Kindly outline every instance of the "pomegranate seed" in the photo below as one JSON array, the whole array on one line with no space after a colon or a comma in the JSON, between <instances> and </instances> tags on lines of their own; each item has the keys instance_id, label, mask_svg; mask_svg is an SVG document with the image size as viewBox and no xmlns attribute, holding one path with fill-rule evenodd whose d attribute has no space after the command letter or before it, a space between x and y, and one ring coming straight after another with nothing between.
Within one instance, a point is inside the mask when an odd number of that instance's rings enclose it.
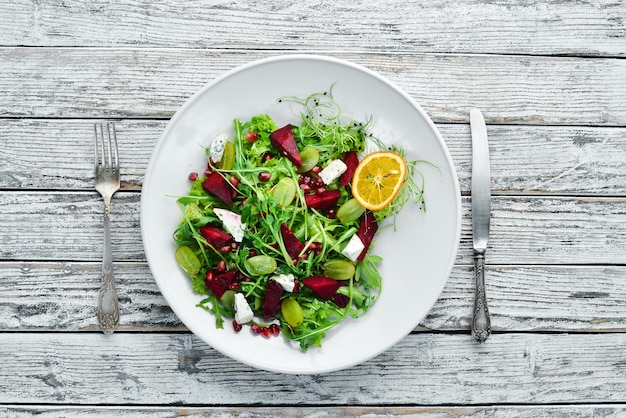
<instances>
[{"instance_id":1,"label":"pomegranate seed","mask_svg":"<svg viewBox=\"0 0 626 418\"><path fill-rule=\"evenodd\" d=\"M204 175L207 176L211 175L214 172L210 169L208 168L204 171Z\"/></svg>"},{"instance_id":2,"label":"pomegranate seed","mask_svg":"<svg viewBox=\"0 0 626 418\"><path fill-rule=\"evenodd\" d=\"M249 252L249 256L252 257L256 256L258 253L256 249L250 249Z\"/></svg>"},{"instance_id":3,"label":"pomegranate seed","mask_svg":"<svg viewBox=\"0 0 626 418\"><path fill-rule=\"evenodd\" d=\"M206 276L206 280L213 280L214 276L214 275L213 271L209 270L208 272L207 270Z\"/></svg>"},{"instance_id":4,"label":"pomegranate seed","mask_svg":"<svg viewBox=\"0 0 626 418\"><path fill-rule=\"evenodd\" d=\"M298 256L298 260L306 260L308 257L308 253L304 253Z\"/></svg>"},{"instance_id":5,"label":"pomegranate seed","mask_svg":"<svg viewBox=\"0 0 626 418\"><path fill-rule=\"evenodd\" d=\"M194 181L197 180L198 176L198 173L194 172L193 172L191 173L190 173L188 177L190 181Z\"/></svg>"},{"instance_id":6,"label":"pomegranate seed","mask_svg":"<svg viewBox=\"0 0 626 418\"><path fill-rule=\"evenodd\" d=\"M263 337L268 338L272 335L272 333L269 328L265 327L262 327L261 330L261 335L262 333Z\"/></svg>"},{"instance_id":7,"label":"pomegranate seed","mask_svg":"<svg viewBox=\"0 0 626 418\"><path fill-rule=\"evenodd\" d=\"M325 193L326 192L326 188L322 186L323 187L318 187L316 190L316 194L320 195Z\"/></svg>"},{"instance_id":8,"label":"pomegranate seed","mask_svg":"<svg viewBox=\"0 0 626 418\"><path fill-rule=\"evenodd\" d=\"M272 159L273 157L271 153L268 152L264 154L262 158L263 162L266 162Z\"/></svg>"},{"instance_id":9,"label":"pomegranate seed","mask_svg":"<svg viewBox=\"0 0 626 418\"><path fill-rule=\"evenodd\" d=\"M231 290L235 290L239 287L239 283L235 282L231 282L229 286L229 287Z\"/></svg>"},{"instance_id":10,"label":"pomegranate seed","mask_svg":"<svg viewBox=\"0 0 626 418\"><path fill-rule=\"evenodd\" d=\"M237 188L240 182L240 180L235 176L231 176L230 178L230 182L233 187Z\"/></svg>"},{"instance_id":11,"label":"pomegranate seed","mask_svg":"<svg viewBox=\"0 0 626 418\"><path fill-rule=\"evenodd\" d=\"M316 180L312 182L312 186L315 187L324 187L325 185L322 179L321 178L317 178Z\"/></svg>"},{"instance_id":12,"label":"pomegranate seed","mask_svg":"<svg viewBox=\"0 0 626 418\"><path fill-rule=\"evenodd\" d=\"M262 172L258 174L258 179L263 182L266 182L270 180L271 176L271 174L267 172Z\"/></svg>"},{"instance_id":13,"label":"pomegranate seed","mask_svg":"<svg viewBox=\"0 0 626 418\"><path fill-rule=\"evenodd\" d=\"M220 252L225 253L232 251L230 250L232 249L230 245L226 246L224 246L220 248Z\"/></svg>"},{"instance_id":14,"label":"pomegranate seed","mask_svg":"<svg viewBox=\"0 0 626 418\"><path fill-rule=\"evenodd\" d=\"M249 132L246 134L246 138L248 142L252 143L257 141L258 139L258 134L255 132Z\"/></svg>"},{"instance_id":15,"label":"pomegranate seed","mask_svg":"<svg viewBox=\"0 0 626 418\"><path fill-rule=\"evenodd\" d=\"M304 184L310 185L308 184L310 184L312 180L310 176L305 176L304 180Z\"/></svg>"},{"instance_id":16,"label":"pomegranate seed","mask_svg":"<svg viewBox=\"0 0 626 418\"><path fill-rule=\"evenodd\" d=\"M312 172L316 174L317 174L323 169L319 166L315 166L311 169L311 173Z\"/></svg>"},{"instance_id":17,"label":"pomegranate seed","mask_svg":"<svg viewBox=\"0 0 626 418\"><path fill-rule=\"evenodd\" d=\"M310 192L311 191L311 187L307 184L301 184L300 187L302 191L306 193L306 192Z\"/></svg>"},{"instance_id":18,"label":"pomegranate seed","mask_svg":"<svg viewBox=\"0 0 626 418\"><path fill-rule=\"evenodd\" d=\"M257 334L262 333L261 328L258 324L254 323L251 326L252 333L253 332Z\"/></svg>"},{"instance_id":19,"label":"pomegranate seed","mask_svg":"<svg viewBox=\"0 0 626 418\"><path fill-rule=\"evenodd\" d=\"M236 332L240 332L242 328L242 325L238 323L234 320L232 322L233 327L235 331Z\"/></svg>"},{"instance_id":20,"label":"pomegranate seed","mask_svg":"<svg viewBox=\"0 0 626 418\"><path fill-rule=\"evenodd\" d=\"M269 327L270 332L271 330L272 335L277 336L280 334L280 329L278 325L276 324L271 324Z\"/></svg>"},{"instance_id":21,"label":"pomegranate seed","mask_svg":"<svg viewBox=\"0 0 626 418\"><path fill-rule=\"evenodd\" d=\"M233 250L237 250L239 246L240 245L236 242L232 242L234 243L231 243L231 249Z\"/></svg>"},{"instance_id":22,"label":"pomegranate seed","mask_svg":"<svg viewBox=\"0 0 626 418\"><path fill-rule=\"evenodd\" d=\"M226 263L224 260L220 260L217 264L216 266L216 270L221 273L227 272L226 271Z\"/></svg>"},{"instance_id":23,"label":"pomegranate seed","mask_svg":"<svg viewBox=\"0 0 626 418\"><path fill-rule=\"evenodd\" d=\"M327 216L330 219L335 219L336 215L336 211L333 209L329 210L328 209Z\"/></svg>"},{"instance_id":24,"label":"pomegranate seed","mask_svg":"<svg viewBox=\"0 0 626 418\"><path fill-rule=\"evenodd\" d=\"M298 279L295 279L294 282L294 287L292 293L297 293L299 290L299 283Z\"/></svg>"}]
</instances>

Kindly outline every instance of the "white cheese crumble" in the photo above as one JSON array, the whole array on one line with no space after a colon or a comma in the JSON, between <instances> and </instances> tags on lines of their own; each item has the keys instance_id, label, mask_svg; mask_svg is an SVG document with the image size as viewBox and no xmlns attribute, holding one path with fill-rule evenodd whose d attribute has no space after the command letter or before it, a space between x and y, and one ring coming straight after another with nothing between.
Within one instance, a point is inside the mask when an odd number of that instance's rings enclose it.
<instances>
[{"instance_id":1,"label":"white cheese crumble","mask_svg":"<svg viewBox=\"0 0 626 418\"><path fill-rule=\"evenodd\" d=\"M235 213L225 209L218 208L214 208L213 210L215 214L220 220L236 242L242 242L244 235L245 224L241 224L241 215Z\"/></svg>"},{"instance_id":2,"label":"white cheese crumble","mask_svg":"<svg viewBox=\"0 0 626 418\"><path fill-rule=\"evenodd\" d=\"M281 285L284 290L288 292L293 292L295 285L294 278L293 274L281 274L279 275L275 275L269 278L274 280Z\"/></svg>"},{"instance_id":3,"label":"white cheese crumble","mask_svg":"<svg viewBox=\"0 0 626 418\"><path fill-rule=\"evenodd\" d=\"M321 171L320 171L319 175L323 182L328 185L333 181L341 176L347 169L346 165L341 159L336 159L330 163Z\"/></svg>"},{"instance_id":4,"label":"white cheese crumble","mask_svg":"<svg viewBox=\"0 0 626 418\"><path fill-rule=\"evenodd\" d=\"M354 234L346 246L342 251L342 254L354 262L355 262L361 253L365 248L365 246L358 236Z\"/></svg>"},{"instance_id":5,"label":"white cheese crumble","mask_svg":"<svg viewBox=\"0 0 626 418\"><path fill-rule=\"evenodd\" d=\"M210 145L210 158L216 163L220 162L223 156L225 145L228 140L228 135L224 133L220 133L213 139Z\"/></svg>"},{"instance_id":6,"label":"white cheese crumble","mask_svg":"<svg viewBox=\"0 0 626 418\"><path fill-rule=\"evenodd\" d=\"M239 325L247 323L253 319L253 312L243 294L239 293L235 293L234 306L235 304L235 320Z\"/></svg>"}]
</instances>

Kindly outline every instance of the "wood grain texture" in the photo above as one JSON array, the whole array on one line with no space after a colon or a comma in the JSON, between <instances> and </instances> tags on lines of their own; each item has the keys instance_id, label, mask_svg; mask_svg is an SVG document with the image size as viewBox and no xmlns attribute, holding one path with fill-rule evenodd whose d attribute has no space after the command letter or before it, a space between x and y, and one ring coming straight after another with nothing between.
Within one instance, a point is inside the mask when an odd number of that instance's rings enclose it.
<instances>
[{"instance_id":1,"label":"wood grain texture","mask_svg":"<svg viewBox=\"0 0 626 418\"><path fill-rule=\"evenodd\" d=\"M572 332L626 332L626 267L558 266L487 266L487 290L493 330L497 332L531 331ZM21 332L44 331L97 331L96 304L101 268L100 263L38 262L0 262L0 330ZM146 332L187 331L161 295L146 263L115 263L114 270L122 315L118 331ZM473 301L473 271L471 266L455 266L443 293L416 331L468 331ZM198 315L211 315L198 308Z\"/></svg>"},{"instance_id":2,"label":"wood grain texture","mask_svg":"<svg viewBox=\"0 0 626 418\"><path fill-rule=\"evenodd\" d=\"M598 198L511 196L492 197L492 214L489 247L487 254L487 264L626 264L626 198ZM0 193L0 260L98 261L102 258L102 201L96 192L21 192L9 191ZM111 203L113 257L115 261L145 261L139 222L140 194L135 192L117 192ZM460 245L457 263L469 265L472 261L470 198L463 198Z\"/></svg>"},{"instance_id":3,"label":"wood grain texture","mask_svg":"<svg viewBox=\"0 0 626 418\"><path fill-rule=\"evenodd\" d=\"M0 403L134 405L206 405L237 406L261 402L265 405L334 406L477 405L503 404L579 403L582 389L587 403L620 402L626 397L626 372L623 355L626 345L626 335L617 333L589 335L501 334L493 334L485 344L475 344L470 335L412 334L384 353L361 365L341 372L318 375L286 375L257 371L219 354L191 334L87 334L31 333L23 334L4 333L0 347Z\"/></svg>"},{"instance_id":4,"label":"wood grain texture","mask_svg":"<svg viewBox=\"0 0 626 418\"><path fill-rule=\"evenodd\" d=\"M407 417L440 418L466 418L477 417L510 418L538 418L542 417L565 418L591 418L595 417L618 418L626 416L626 406L622 404L614 405L533 406L514 405L510 406L440 406L412 406L390 407L354 406L336 407L266 407L260 406L238 407L96 407L68 406L8 406L0 407L0 418L74 418L107 417L140 418L144 417L157 418L171 418L178 417L195 418L204 417L227 418L235 417L258 418L288 417L307 418L334 418L364 416L372 418Z\"/></svg>"},{"instance_id":5,"label":"wood grain texture","mask_svg":"<svg viewBox=\"0 0 626 418\"><path fill-rule=\"evenodd\" d=\"M529 124L626 126L626 60L515 56L390 53L334 53L329 54L350 60L368 67L395 82L424 107L427 113L437 122L468 121L468 111L474 107L482 108L489 123ZM0 52L0 90L5 93L0 99L0 117L57 117L168 118L198 89L224 72L244 63L277 55L275 52L202 50L155 49L29 48L2 48Z\"/></svg>"},{"instance_id":6,"label":"wood grain texture","mask_svg":"<svg viewBox=\"0 0 626 418\"><path fill-rule=\"evenodd\" d=\"M96 5L86 0L66 2L56 0L36 1L31 0L9 1L0 1L0 16L11 16L0 28L0 45L59 46L97 46L116 47L125 46L156 47L290 50L294 49L445 52L512 54L620 56L626 55L626 35L623 24L626 14L624 3L611 1L577 2L575 7L566 2L547 2L532 0L514 3L467 0L461 1L439 0L426 2L397 0L382 2L371 0L350 3L327 1L296 2L292 0L237 2L217 0L182 4L172 0L155 3L133 0L120 2L102 1Z\"/></svg>"},{"instance_id":7,"label":"wood grain texture","mask_svg":"<svg viewBox=\"0 0 626 418\"><path fill-rule=\"evenodd\" d=\"M531 126L488 125L493 194L537 194L626 196L626 175L623 152L626 147L626 129L603 127ZM0 125L0 189L43 190L93 190L94 181L93 158L93 120L75 119L4 119ZM115 120L122 168L122 189L140 190L151 153L157 141L167 124L167 120ZM471 144L469 124L438 124L439 129L453 158L462 191L469 194L471 174ZM54 140L54 148L48 145Z\"/></svg>"}]
</instances>

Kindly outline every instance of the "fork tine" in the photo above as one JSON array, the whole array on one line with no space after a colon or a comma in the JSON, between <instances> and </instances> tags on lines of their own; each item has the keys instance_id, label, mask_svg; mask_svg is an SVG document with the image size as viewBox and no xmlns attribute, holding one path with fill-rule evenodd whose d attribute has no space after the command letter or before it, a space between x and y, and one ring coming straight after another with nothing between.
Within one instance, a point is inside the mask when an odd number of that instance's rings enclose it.
<instances>
[{"instance_id":1,"label":"fork tine","mask_svg":"<svg viewBox=\"0 0 626 418\"><path fill-rule=\"evenodd\" d=\"M107 124L107 129L109 136L109 153L110 155L112 150L113 154L113 159L111 162L111 167L113 171L118 170L119 165L118 152L118 148L117 143L115 125L112 123ZM111 142L111 138L113 139L113 143ZM112 135L110 134L112 130Z\"/></svg>"},{"instance_id":2,"label":"fork tine","mask_svg":"<svg viewBox=\"0 0 626 418\"><path fill-rule=\"evenodd\" d=\"M97 170L99 163L98 153L99 147L98 135L97 124L94 124L94 138L95 142L94 151L94 159L95 163L94 164Z\"/></svg>"},{"instance_id":3,"label":"fork tine","mask_svg":"<svg viewBox=\"0 0 626 418\"><path fill-rule=\"evenodd\" d=\"M105 145L103 128L101 123L99 124L94 124L95 136L96 145L95 148L95 162L96 168L100 167L101 168L106 168Z\"/></svg>"}]
</instances>

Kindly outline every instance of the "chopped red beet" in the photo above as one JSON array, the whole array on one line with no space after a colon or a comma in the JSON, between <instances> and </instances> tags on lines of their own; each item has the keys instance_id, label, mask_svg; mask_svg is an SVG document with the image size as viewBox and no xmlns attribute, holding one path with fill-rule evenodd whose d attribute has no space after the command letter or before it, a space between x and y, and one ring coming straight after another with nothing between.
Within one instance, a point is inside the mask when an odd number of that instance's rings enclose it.
<instances>
[{"instance_id":1,"label":"chopped red beet","mask_svg":"<svg viewBox=\"0 0 626 418\"><path fill-rule=\"evenodd\" d=\"M210 225L206 225L199 228L199 231L203 238L205 238L209 244L213 247L217 249L221 249L228 246L230 250L230 248L233 238L231 235L219 228Z\"/></svg>"},{"instance_id":2,"label":"chopped red beet","mask_svg":"<svg viewBox=\"0 0 626 418\"><path fill-rule=\"evenodd\" d=\"M357 231L357 235L364 245L364 249L363 250L357 259L359 262L363 260L376 233L378 228L378 225L372 212L368 210L364 214L362 218L361 218L359 230Z\"/></svg>"},{"instance_id":3,"label":"chopped red beet","mask_svg":"<svg viewBox=\"0 0 626 418\"><path fill-rule=\"evenodd\" d=\"M351 151L345 154L343 161L347 167L346 171L341 175L340 180L340 186L342 187L348 185L351 181L354 173L359 163L357 154L355 151Z\"/></svg>"},{"instance_id":4,"label":"chopped red beet","mask_svg":"<svg viewBox=\"0 0 626 418\"><path fill-rule=\"evenodd\" d=\"M223 273L218 273L215 271L208 271L205 278L205 283L206 285L216 297L221 298L225 291L231 288L231 285L236 282L234 281L240 273L236 270L230 270Z\"/></svg>"},{"instance_id":5,"label":"chopped red beet","mask_svg":"<svg viewBox=\"0 0 626 418\"><path fill-rule=\"evenodd\" d=\"M335 207L341 195L340 191L336 190L326 190L325 192L318 194L311 194L305 195L305 202L307 207L316 209L321 210L327 210L331 209Z\"/></svg>"},{"instance_id":6,"label":"chopped red beet","mask_svg":"<svg viewBox=\"0 0 626 418\"><path fill-rule=\"evenodd\" d=\"M289 124L271 133L270 138L271 144L284 156L289 159L292 163L298 167L302 167L302 162L292 129L292 126Z\"/></svg>"},{"instance_id":7,"label":"chopped red beet","mask_svg":"<svg viewBox=\"0 0 626 418\"><path fill-rule=\"evenodd\" d=\"M336 293L338 294L333 295L331 299L332 302L336 305L341 308L345 308L348 304L350 300L348 296L341 294Z\"/></svg>"},{"instance_id":8,"label":"chopped red beet","mask_svg":"<svg viewBox=\"0 0 626 418\"><path fill-rule=\"evenodd\" d=\"M265 295L263 306L263 314L264 318L268 318L273 317L277 313L280 306L280 298L283 292L283 288L279 283L272 279L269 279L266 284Z\"/></svg>"},{"instance_id":9,"label":"chopped red beet","mask_svg":"<svg viewBox=\"0 0 626 418\"><path fill-rule=\"evenodd\" d=\"M286 250L289 255L293 260L297 260L300 254L304 250L304 245L295 235L292 231L286 224L282 223L281 226L281 233L285 246Z\"/></svg>"},{"instance_id":10,"label":"chopped red beet","mask_svg":"<svg viewBox=\"0 0 626 418\"><path fill-rule=\"evenodd\" d=\"M230 184L222 175L217 172L213 172L208 175L206 179L203 181L202 186L204 190L218 198L228 205L232 205L232 188Z\"/></svg>"},{"instance_id":11,"label":"chopped red beet","mask_svg":"<svg viewBox=\"0 0 626 418\"><path fill-rule=\"evenodd\" d=\"M337 289L341 286L340 282L328 277L322 276L311 276L302 280L302 284L310 289L317 295L321 298L325 300L329 300L336 293Z\"/></svg>"}]
</instances>

